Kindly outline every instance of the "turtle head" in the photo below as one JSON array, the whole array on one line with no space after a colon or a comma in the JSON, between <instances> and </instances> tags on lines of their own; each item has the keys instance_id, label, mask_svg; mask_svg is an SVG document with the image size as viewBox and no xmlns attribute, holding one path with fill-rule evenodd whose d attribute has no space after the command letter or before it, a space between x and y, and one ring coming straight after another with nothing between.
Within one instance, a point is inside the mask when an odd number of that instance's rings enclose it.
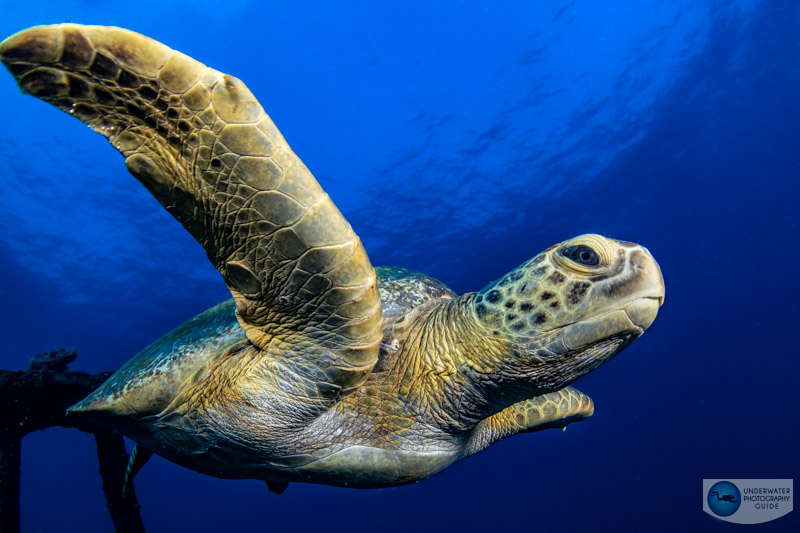
<instances>
[{"instance_id":1,"label":"turtle head","mask_svg":"<svg viewBox=\"0 0 800 533\"><path fill-rule=\"evenodd\" d=\"M536 381L543 392L559 389L595 368L615 355L637 338L652 324L664 299L665 289L660 267L645 247L589 233L566 241L548 249L480 291L472 302L479 321L494 334L511 342L514 356L523 359L519 368Z\"/></svg>"}]
</instances>

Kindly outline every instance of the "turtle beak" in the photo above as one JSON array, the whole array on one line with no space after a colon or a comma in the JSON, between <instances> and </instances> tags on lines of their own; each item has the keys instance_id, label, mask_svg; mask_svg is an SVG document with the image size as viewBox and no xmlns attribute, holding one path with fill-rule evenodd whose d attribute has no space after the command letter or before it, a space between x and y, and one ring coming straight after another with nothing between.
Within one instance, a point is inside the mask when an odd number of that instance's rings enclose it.
<instances>
[{"instance_id":1,"label":"turtle beak","mask_svg":"<svg viewBox=\"0 0 800 533\"><path fill-rule=\"evenodd\" d=\"M637 283L639 286L634 298L624 309L632 322L643 329L647 329L654 321L659 309L663 305L665 298L665 286L660 267L648 250L641 246L638 251L631 252L629 259L631 268L636 272L638 279Z\"/></svg>"},{"instance_id":2,"label":"turtle beak","mask_svg":"<svg viewBox=\"0 0 800 533\"><path fill-rule=\"evenodd\" d=\"M627 305L624 309L631 322L643 330L648 328L653 322L657 316L658 310L663 301L663 296L657 297L643 297L635 300Z\"/></svg>"}]
</instances>

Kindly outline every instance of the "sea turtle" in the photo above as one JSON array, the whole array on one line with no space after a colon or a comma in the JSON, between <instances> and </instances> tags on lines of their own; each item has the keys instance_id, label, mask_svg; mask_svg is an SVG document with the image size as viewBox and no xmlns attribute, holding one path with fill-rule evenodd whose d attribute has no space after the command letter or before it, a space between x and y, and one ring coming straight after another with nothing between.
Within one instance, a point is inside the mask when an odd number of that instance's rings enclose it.
<instances>
[{"instance_id":1,"label":"sea turtle","mask_svg":"<svg viewBox=\"0 0 800 533\"><path fill-rule=\"evenodd\" d=\"M291 481L364 488L392 486L421 480L509 435L565 426L593 414L592 400L568 385L623 350L653 322L665 294L660 268L645 247L592 234L579 236L551 247L477 292L457 296L441 282L409 269L372 267L358 237L243 83L142 35L120 28L66 24L31 28L6 39L0 46L0 56L23 90L75 116L108 139L125 158L128 169L202 245L234 297L193 318L143 350L68 413L115 427L137 443L130 469L131 476L151 452L204 474L221 477L263 479L278 493Z\"/></svg>"}]
</instances>

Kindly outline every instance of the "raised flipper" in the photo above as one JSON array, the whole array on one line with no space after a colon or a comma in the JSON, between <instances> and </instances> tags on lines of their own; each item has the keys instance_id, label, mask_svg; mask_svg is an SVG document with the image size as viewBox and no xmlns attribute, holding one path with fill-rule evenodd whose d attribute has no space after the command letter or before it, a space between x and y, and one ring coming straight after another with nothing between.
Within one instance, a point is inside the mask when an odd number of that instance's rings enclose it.
<instances>
[{"instance_id":1,"label":"raised flipper","mask_svg":"<svg viewBox=\"0 0 800 533\"><path fill-rule=\"evenodd\" d=\"M133 481L136 475L150 459L154 453L148 449L137 444L132 449L126 470L122 490L122 494L125 498L133 483Z\"/></svg>"},{"instance_id":2,"label":"raised flipper","mask_svg":"<svg viewBox=\"0 0 800 533\"><path fill-rule=\"evenodd\" d=\"M125 156L128 169L204 247L210 260L221 273L236 302L236 315L250 342L282 364L282 368L320 386L320 390L346 391L358 385L376 362L381 336L381 310L374 272L358 237L316 180L291 149L251 92L237 78L221 73L140 34L118 28L67 24L30 28L0 43L0 56L23 90L73 115L104 136Z\"/></svg>"},{"instance_id":3,"label":"raised flipper","mask_svg":"<svg viewBox=\"0 0 800 533\"><path fill-rule=\"evenodd\" d=\"M594 414L594 406L590 397L571 387L567 387L558 391L519 402L480 422L473 429L463 452L462 458L473 454L504 438L523 432L534 432L552 428L562 428L571 423L586 419Z\"/></svg>"}]
</instances>

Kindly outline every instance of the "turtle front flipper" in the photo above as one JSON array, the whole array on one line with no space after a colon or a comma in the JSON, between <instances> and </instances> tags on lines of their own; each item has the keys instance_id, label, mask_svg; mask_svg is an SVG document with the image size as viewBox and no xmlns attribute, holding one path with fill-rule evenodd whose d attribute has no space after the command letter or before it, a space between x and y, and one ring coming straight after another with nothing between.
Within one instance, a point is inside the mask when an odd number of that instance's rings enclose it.
<instances>
[{"instance_id":1,"label":"turtle front flipper","mask_svg":"<svg viewBox=\"0 0 800 533\"><path fill-rule=\"evenodd\" d=\"M468 441L464 449L462 457L466 457L484 449L495 442L522 432L534 432L554 428L564 428L569 424L591 417L595 409L592 400L585 394L571 387L567 387L560 390L516 403L480 422L472 430Z\"/></svg>"},{"instance_id":2,"label":"turtle front flipper","mask_svg":"<svg viewBox=\"0 0 800 533\"><path fill-rule=\"evenodd\" d=\"M221 273L235 299L237 317L249 340L286 372L329 392L351 389L360 383L376 362L381 336L381 310L374 272L361 243L341 213L290 147L252 94L239 79L221 73L140 34L118 28L66 24L30 28L0 43L0 57L25 91L77 117L106 138L125 156L128 169L205 249L212 263Z\"/></svg>"}]
</instances>

